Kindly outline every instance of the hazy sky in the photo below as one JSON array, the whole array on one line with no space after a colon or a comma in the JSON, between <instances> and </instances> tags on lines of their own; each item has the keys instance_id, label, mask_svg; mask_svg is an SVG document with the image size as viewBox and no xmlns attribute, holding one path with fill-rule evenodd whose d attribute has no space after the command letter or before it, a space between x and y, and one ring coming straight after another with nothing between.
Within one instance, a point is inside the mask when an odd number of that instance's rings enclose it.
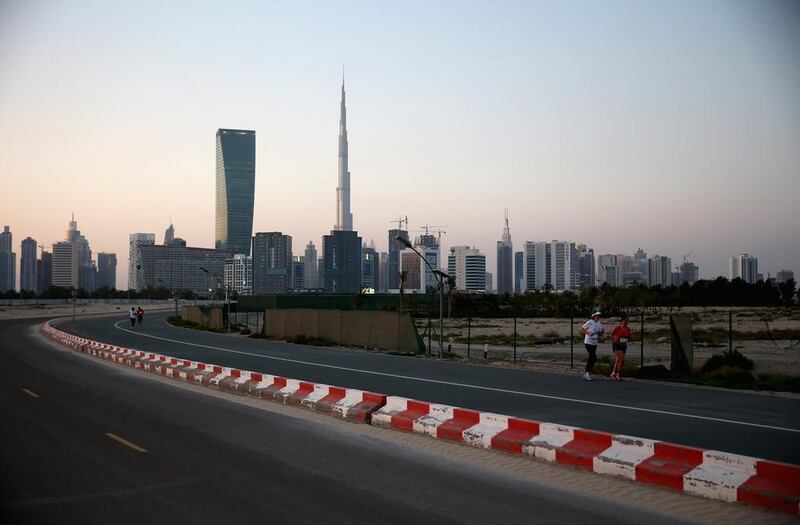
<instances>
[{"instance_id":1,"label":"hazy sky","mask_svg":"<svg viewBox=\"0 0 800 525\"><path fill-rule=\"evenodd\" d=\"M15 246L28 234L47 246L61 239L72 210L94 250L118 253L118 287L127 288L127 239L130 232L155 232L159 243L171 215L177 234L194 246L214 246L215 129L222 127L255 129L258 134L254 231L278 230L292 235L296 255L310 239L317 243L334 226L339 96L342 62L346 67L354 227L385 251L389 221L407 215L412 229L427 224L447 226L443 246L473 244L487 254L487 269L493 273L504 208L509 208L515 251L527 240L580 240L602 253L632 253L637 247L678 260L691 249L704 278L726 273L727 256L744 251L757 256L764 274L788 267L800 272L798 185L800 166L800 3L789 0L713 0L540 2L136 2L0 0L0 225L11 225Z\"/></svg>"}]
</instances>

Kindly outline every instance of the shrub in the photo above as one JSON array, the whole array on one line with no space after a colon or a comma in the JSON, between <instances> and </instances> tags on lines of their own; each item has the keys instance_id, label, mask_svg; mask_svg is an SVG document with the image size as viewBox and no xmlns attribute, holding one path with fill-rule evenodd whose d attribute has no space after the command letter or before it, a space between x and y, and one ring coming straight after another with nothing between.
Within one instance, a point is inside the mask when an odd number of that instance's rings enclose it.
<instances>
[{"instance_id":1,"label":"shrub","mask_svg":"<svg viewBox=\"0 0 800 525\"><path fill-rule=\"evenodd\" d=\"M713 383L722 383L726 385L752 385L756 381L755 377L750 371L734 366L723 365L721 368L705 375L705 379Z\"/></svg>"},{"instance_id":2,"label":"shrub","mask_svg":"<svg viewBox=\"0 0 800 525\"><path fill-rule=\"evenodd\" d=\"M244 327L240 329L240 334L243 335L247 335L251 334L251 330L249 328L245 327Z\"/></svg>"},{"instance_id":3,"label":"shrub","mask_svg":"<svg viewBox=\"0 0 800 525\"><path fill-rule=\"evenodd\" d=\"M753 361L749 359L739 352L734 350L733 352L725 352L722 354L715 354L704 363L700 370L701 374L705 375L717 371L726 366L747 371L752 371L754 367Z\"/></svg>"}]
</instances>

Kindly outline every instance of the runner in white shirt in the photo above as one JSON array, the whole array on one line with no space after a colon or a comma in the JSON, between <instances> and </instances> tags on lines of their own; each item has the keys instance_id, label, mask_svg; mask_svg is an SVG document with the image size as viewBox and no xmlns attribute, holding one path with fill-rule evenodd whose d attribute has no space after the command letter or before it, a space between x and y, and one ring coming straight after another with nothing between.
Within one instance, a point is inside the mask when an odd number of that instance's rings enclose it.
<instances>
[{"instance_id":1,"label":"runner in white shirt","mask_svg":"<svg viewBox=\"0 0 800 525\"><path fill-rule=\"evenodd\" d=\"M581 332L585 335L584 342L585 347L589 355L587 361L583 379L591 382L591 374L593 367L597 360L596 353L599 337L604 331L600 318L602 314L598 310L592 314L591 319L582 325Z\"/></svg>"}]
</instances>

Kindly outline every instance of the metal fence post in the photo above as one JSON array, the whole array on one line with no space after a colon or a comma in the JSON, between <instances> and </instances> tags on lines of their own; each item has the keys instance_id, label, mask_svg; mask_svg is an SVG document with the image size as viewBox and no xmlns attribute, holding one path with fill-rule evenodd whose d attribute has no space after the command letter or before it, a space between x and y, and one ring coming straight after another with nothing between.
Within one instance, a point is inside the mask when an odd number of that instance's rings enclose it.
<instances>
[{"instance_id":1,"label":"metal fence post","mask_svg":"<svg viewBox=\"0 0 800 525\"><path fill-rule=\"evenodd\" d=\"M642 309L640 316L640 367L644 367L644 309Z\"/></svg>"},{"instance_id":2,"label":"metal fence post","mask_svg":"<svg viewBox=\"0 0 800 525\"><path fill-rule=\"evenodd\" d=\"M729 353L733 353L733 323L732 325L733 312L731 309L729 312Z\"/></svg>"},{"instance_id":3,"label":"metal fence post","mask_svg":"<svg viewBox=\"0 0 800 525\"><path fill-rule=\"evenodd\" d=\"M426 329L426 330L428 334L428 354L430 357L432 349L431 346L432 333L433 327L431 319L431 312L429 307L428 314L428 323Z\"/></svg>"},{"instance_id":4,"label":"metal fence post","mask_svg":"<svg viewBox=\"0 0 800 525\"><path fill-rule=\"evenodd\" d=\"M515 314L514 316L513 329L514 329L513 336L513 360L514 364L516 362L517 350L517 318Z\"/></svg>"},{"instance_id":5,"label":"metal fence post","mask_svg":"<svg viewBox=\"0 0 800 525\"><path fill-rule=\"evenodd\" d=\"M574 309L570 307L570 368L574 368Z\"/></svg>"},{"instance_id":6,"label":"metal fence post","mask_svg":"<svg viewBox=\"0 0 800 525\"><path fill-rule=\"evenodd\" d=\"M468 322L467 347L467 356L468 360L470 358L471 342L471 314L468 318Z\"/></svg>"}]
</instances>

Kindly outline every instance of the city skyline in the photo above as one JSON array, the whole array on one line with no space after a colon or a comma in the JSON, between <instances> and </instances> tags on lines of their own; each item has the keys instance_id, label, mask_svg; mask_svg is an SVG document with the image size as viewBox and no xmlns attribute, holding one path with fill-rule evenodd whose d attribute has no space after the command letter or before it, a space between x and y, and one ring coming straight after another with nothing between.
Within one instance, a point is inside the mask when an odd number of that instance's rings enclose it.
<instances>
[{"instance_id":1,"label":"city skyline","mask_svg":"<svg viewBox=\"0 0 800 525\"><path fill-rule=\"evenodd\" d=\"M675 264L692 249L703 279L727 274L727 258L744 252L757 256L763 275L800 267L799 216L789 188L800 169L797 67L789 61L788 45L796 39L777 18L797 15L735 2L716 5L644 8L629 4L599 13L597 25L587 25L593 7L583 6L568 17L543 6L520 8L541 15L525 31L508 10L473 9L455 14L448 35L468 31L480 18L488 21L487 33L457 50L443 37L426 36L423 45L389 39L366 51L349 44L318 51L307 48L287 28L268 38L287 38L305 60L292 62L260 49L271 66L269 80L243 68L244 57L229 65L216 53L202 67L190 59L173 71L165 67L182 56L176 42L168 38L161 68L143 69L133 50L141 35L137 25L149 11L128 12L124 6L101 9L90 16L127 35L109 45L128 63L124 71L109 63L99 44L106 33L77 25L87 39L72 43L70 21L82 20L87 8L59 4L46 13L14 3L4 5L0 25L0 117L0 173L8 190L0 223L10 225L18 240L30 236L47 247L58 240L66 218L73 209L96 250L119 253L118 286L127 272L127 235L136 232L162 232L171 217L189 246L214 247L214 129L226 126L256 130L258 151L253 231L283 231L303 245L310 240L318 246L330 227L333 162L333 134L340 63L348 62L353 160L359 177L351 202L359 212L359 237L376 240L380 252L391 220L408 214L412 227L428 223L447 225L441 253L453 246L474 245L487 257L487 269L496 268L494 247L502 229L502 210L509 207L516 248L527 241L571 240L588 243L596 253L632 253L636 247L670 256ZM320 5L318 14L306 13L311 31L332 15L356 41L375 32L362 26L365 19L390 25L402 35L431 23L401 16L396 21L372 7L350 21L351 8L336 14ZM210 79L207 87L189 84L175 75L193 77L214 66L245 81L220 100L211 93L227 86ZM81 84L64 78L55 93L48 77L79 62L87 67ZM168 8L153 32L162 39L179 13ZM637 52L622 45L649 29L654 37ZM690 44L669 41L662 27L672 22ZM446 76L438 64L441 59L455 59L460 71ZM43 70L54 44L64 64ZM552 23L553 44L532 35ZM288 8L269 12L280 20L299 14ZM379 57L380 51L398 58L388 70ZM187 40L207 49L190 30ZM202 14L194 14L197 24L210 23ZM764 18L778 25L767 32ZM616 76L601 74L613 64ZM651 67L656 78L643 81ZM425 57L424 45L436 51Z\"/></svg>"}]
</instances>

